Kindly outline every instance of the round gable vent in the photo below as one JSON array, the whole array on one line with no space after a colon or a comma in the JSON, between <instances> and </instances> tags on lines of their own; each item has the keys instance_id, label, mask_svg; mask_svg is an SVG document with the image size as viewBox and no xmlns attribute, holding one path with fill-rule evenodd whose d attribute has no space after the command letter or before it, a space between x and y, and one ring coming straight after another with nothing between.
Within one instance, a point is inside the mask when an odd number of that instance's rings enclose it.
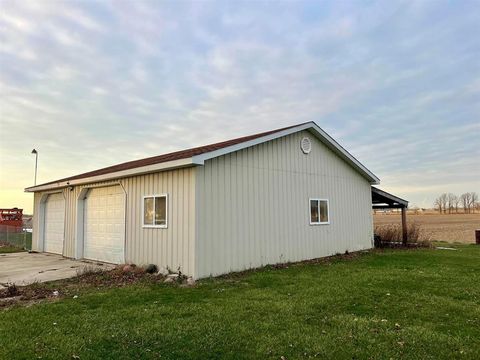
<instances>
[{"instance_id":1,"label":"round gable vent","mask_svg":"<svg viewBox=\"0 0 480 360\"><path fill-rule=\"evenodd\" d=\"M308 137L303 137L301 141L301 150L306 154L310 153L311 149L312 146L311 141Z\"/></svg>"}]
</instances>

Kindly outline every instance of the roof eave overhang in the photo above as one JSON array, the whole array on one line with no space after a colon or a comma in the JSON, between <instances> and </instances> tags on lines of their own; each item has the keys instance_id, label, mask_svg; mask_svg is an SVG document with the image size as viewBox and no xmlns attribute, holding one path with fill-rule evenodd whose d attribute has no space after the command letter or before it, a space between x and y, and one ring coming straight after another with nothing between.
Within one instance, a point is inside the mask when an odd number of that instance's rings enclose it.
<instances>
[{"instance_id":1,"label":"roof eave overhang","mask_svg":"<svg viewBox=\"0 0 480 360\"><path fill-rule=\"evenodd\" d=\"M387 208L389 207L394 208L399 207L403 207L407 208L409 203L407 200L398 197L385 191L384 191L372 186L371 189L372 193L378 194L380 197L384 198L384 202L380 203L373 203L373 207L376 208ZM382 205L385 204L389 206Z\"/></svg>"},{"instance_id":2,"label":"roof eave overhang","mask_svg":"<svg viewBox=\"0 0 480 360\"><path fill-rule=\"evenodd\" d=\"M161 163L139 167L115 172L78 179L61 181L48 184L35 186L26 188L24 192L34 192L45 191L64 188L69 186L84 185L98 182L114 180L122 178L169 170L186 167L195 166L191 157L182 159Z\"/></svg>"}]
</instances>

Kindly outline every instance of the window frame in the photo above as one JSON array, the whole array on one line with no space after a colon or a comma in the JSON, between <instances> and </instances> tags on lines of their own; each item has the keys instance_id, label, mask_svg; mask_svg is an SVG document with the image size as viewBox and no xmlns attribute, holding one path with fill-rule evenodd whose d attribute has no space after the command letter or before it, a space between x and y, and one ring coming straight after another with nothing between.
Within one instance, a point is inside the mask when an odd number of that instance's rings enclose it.
<instances>
[{"instance_id":1,"label":"window frame","mask_svg":"<svg viewBox=\"0 0 480 360\"><path fill-rule=\"evenodd\" d=\"M169 198L168 193L162 193L164 194L160 194L144 195L142 198L141 214L142 218L142 227L145 228L161 228L165 229L168 228L168 208ZM155 198L159 197L157 198L164 197L165 197L165 207L166 205L165 214L165 224L163 225L156 225L154 224L155 220ZM153 218L153 224L145 224L145 199L147 199L148 198L153 198L153 207L154 211Z\"/></svg>"},{"instance_id":2,"label":"window frame","mask_svg":"<svg viewBox=\"0 0 480 360\"><path fill-rule=\"evenodd\" d=\"M329 199L323 198L310 198L308 203L309 215L309 224L312 225L329 225L330 223L330 214ZM317 222L312 222L311 203L313 201L317 201L318 207L318 217L319 221ZM327 216L328 220L326 222L322 222L321 220L320 207L320 202L322 201L326 202L327 206Z\"/></svg>"}]
</instances>

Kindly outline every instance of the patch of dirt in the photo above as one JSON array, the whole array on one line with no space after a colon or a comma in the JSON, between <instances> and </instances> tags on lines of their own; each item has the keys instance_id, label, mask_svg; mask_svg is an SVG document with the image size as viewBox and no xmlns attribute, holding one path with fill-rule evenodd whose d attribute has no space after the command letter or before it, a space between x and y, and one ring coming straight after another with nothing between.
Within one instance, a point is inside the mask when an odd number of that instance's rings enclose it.
<instances>
[{"instance_id":1,"label":"patch of dirt","mask_svg":"<svg viewBox=\"0 0 480 360\"><path fill-rule=\"evenodd\" d=\"M44 299L51 296L54 296L51 289L47 289L42 287L37 284L34 284L26 286L17 286L13 284L7 284L7 288L0 289L0 308L4 307L20 302L28 300L28 301L35 300Z\"/></svg>"},{"instance_id":2,"label":"patch of dirt","mask_svg":"<svg viewBox=\"0 0 480 360\"><path fill-rule=\"evenodd\" d=\"M120 265L111 270L107 271L100 269L94 269L86 268L79 272L77 276L63 281L69 285L101 287L123 286L141 281L150 280L156 280L163 279L163 276L159 276L151 274L147 274L144 268L133 265Z\"/></svg>"}]
</instances>

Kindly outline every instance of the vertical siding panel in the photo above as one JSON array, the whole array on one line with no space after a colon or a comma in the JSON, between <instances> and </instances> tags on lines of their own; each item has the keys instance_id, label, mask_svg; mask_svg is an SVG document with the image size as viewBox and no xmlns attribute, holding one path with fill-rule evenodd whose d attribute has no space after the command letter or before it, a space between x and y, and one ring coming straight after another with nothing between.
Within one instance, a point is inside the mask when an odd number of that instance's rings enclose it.
<instances>
[{"instance_id":1,"label":"vertical siding panel","mask_svg":"<svg viewBox=\"0 0 480 360\"><path fill-rule=\"evenodd\" d=\"M173 257L173 244L174 238L173 234L175 229L174 209L173 198L174 198L173 193L173 170L172 172L168 172L167 177L167 186L166 188L168 193L173 195L170 196L171 200L168 205L169 214L171 214L171 226L170 231L167 232L167 242L166 240L168 257L167 262L169 264L174 264ZM178 269L172 267L172 270L176 271Z\"/></svg>"},{"instance_id":2,"label":"vertical siding panel","mask_svg":"<svg viewBox=\"0 0 480 360\"><path fill-rule=\"evenodd\" d=\"M227 245L226 243L227 239L225 238L224 229L228 220L227 213L226 215L224 207L225 201L225 178L226 156L217 159L217 176L218 196L215 202L215 206L217 210L216 219L216 223L215 232L220 241L217 244L217 254L222 254L223 258L227 256ZM219 171L221 169L224 171Z\"/></svg>"},{"instance_id":3,"label":"vertical siding panel","mask_svg":"<svg viewBox=\"0 0 480 360\"><path fill-rule=\"evenodd\" d=\"M258 192L259 194L256 198L258 209L258 215L257 217L259 233L258 232L259 239L258 239L260 251L263 259L264 263L267 264L271 262L268 249L269 242L265 232L265 227L262 223L262 219L263 215L267 211L265 207L266 201L261 201L261 197L265 197L266 186L265 185L266 178L264 170L265 152L265 144L261 144L259 147L261 151L257 151L258 159Z\"/></svg>"},{"instance_id":4,"label":"vertical siding panel","mask_svg":"<svg viewBox=\"0 0 480 360\"><path fill-rule=\"evenodd\" d=\"M177 211L179 206L175 206L179 196L175 195L175 203L172 198L172 200L170 203L172 207L172 230L171 228L172 236L172 241L169 243L171 248L171 263L177 263L177 251L176 247L177 243L176 241L178 232L178 215ZM178 171L172 171L172 178L171 187L169 191L172 195L177 194L178 178Z\"/></svg>"},{"instance_id":5,"label":"vertical siding panel","mask_svg":"<svg viewBox=\"0 0 480 360\"><path fill-rule=\"evenodd\" d=\"M208 269L208 263L212 263L212 255L211 251L212 239L212 229L214 221L214 209L211 209L212 204L213 200L213 188L215 179L213 177L213 165L204 169L205 173L205 180L204 184L206 188L204 201L203 212L204 221L200 222L199 225L200 227L200 224L205 226L205 237L202 242L201 246L205 245L206 247L204 252L205 260L204 267L206 272ZM201 188L198 192L202 193Z\"/></svg>"},{"instance_id":6,"label":"vertical siding panel","mask_svg":"<svg viewBox=\"0 0 480 360\"><path fill-rule=\"evenodd\" d=\"M142 241L141 246L139 242L137 242L133 245L134 247L135 255L131 262L136 262L135 259L144 259L144 255L143 248L146 242L148 229L142 227L139 230L139 237ZM145 177L136 177L137 184L139 191L138 201L142 202L143 201L142 197L145 195L148 195L147 189L145 187ZM143 218L143 214L141 214L142 220ZM143 224L143 219L142 222Z\"/></svg>"},{"instance_id":7,"label":"vertical siding panel","mask_svg":"<svg viewBox=\"0 0 480 360\"><path fill-rule=\"evenodd\" d=\"M184 250L183 250L186 262L188 267L187 270L189 274L194 274L195 270L192 257L192 254L190 250L190 245L193 241L192 228L195 228L195 216L192 216L191 209L194 205L194 201L192 198L192 185L195 186L195 183L192 184L192 180L194 172L190 169L185 170L186 182L186 199L185 201L187 205L186 210L186 223L189 225L187 230L186 237L187 238L184 242Z\"/></svg>"},{"instance_id":8,"label":"vertical siding panel","mask_svg":"<svg viewBox=\"0 0 480 360\"><path fill-rule=\"evenodd\" d=\"M249 150L248 148L243 150L244 156L244 165L243 172L244 176L243 189L242 196L244 200L243 204L242 217L242 223L244 227L245 231L245 238L247 245L247 251L243 252L244 264L243 268L247 268L251 266L251 259L253 259L252 233L251 210L250 203L251 189L250 176L251 170L249 167L250 163Z\"/></svg>"},{"instance_id":9,"label":"vertical siding panel","mask_svg":"<svg viewBox=\"0 0 480 360\"><path fill-rule=\"evenodd\" d=\"M233 225L233 256L231 264L233 269L238 269L240 265L238 254L242 246L241 242L242 240L239 235L240 230L241 226L240 220L236 214L238 214L238 208L240 200L239 197L239 186L238 179L239 175L237 171L238 167L237 152L233 152L231 156L232 166L231 165L232 177L232 201L230 205L232 219Z\"/></svg>"},{"instance_id":10,"label":"vertical siding panel","mask_svg":"<svg viewBox=\"0 0 480 360\"><path fill-rule=\"evenodd\" d=\"M279 200L277 191L279 187L278 184L278 161L276 150L277 147L276 144L278 141L274 140L270 145L271 153L271 168L272 166L271 175L272 182L271 180L272 211L266 216L267 220L272 226L272 238L276 243L277 251L281 252L280 257L284 256L282 249L283 249L283 245L281 237L279 235L279 228L275 225L278 217L279 205Z\"/></svg>"},{"instance_id":11,"label":"vertical siding panel","mask_svg":"<svg viewBox=\"0 0 480 360\"><path fill-rule=\"evenodd\" d=\"M186 215L187 207L186 207L184 195L185 195L187 191L185 188L185 177L184 170L180 168L179 173L179 189L178 196L179 218L178 220L179 226L177 246L178 262L183 265L182 268L182 272L186 274L188 263L185 258L184 247L184 240L186 232L186 223L187 225L186 219L188 218Z\"/></svg>"},{"instance_id":12,"label":"vertical siding panel","mask_svg":"<svg viewBox=\"0 0 480 360\"><path fill-rule=\"evenodd\" d=\"M202 215L203 221L199 221L199 224L204 224L204 242L205 248L203 253L205 261L202 265L205 267L204 270L208 270L207 264L211 262L212 260L210 249L212 235L211 231L213 223L212 217L214 216L213 209L211 211L212 202L213 174L213 166L208 168L201 168L204 173L204 180L205 192L199 191L199 195L203 195L204 202L202 204ZM206 181L207 177L210 181L208 182ZM197 240L197 246L198 244L198 238Z\"/></svg>"},{"instance_id":13,"label":"vertical siding panel","mask_svg":"<svg viewBox=\"0 0 480 360\"><path fill-rule=\"evenodd\" d=\"M164 268L170 268L172 267L169 262L168 253L168 249L167 244L168 240L166 231L160 231L158 238L160 243L160 258ZM168 173L161 173L159 181L159 186L161 193L168 193L168 184L167 180L168 176ZM168 201L169 203L168 207L169 212L167 214L167 230L169 225L171 227L171 221L170 217L171 215L169 207L172 200L170 195Z\"/></svg>"},{"instance_id":14,"label":"vertical siding panel","mask_svg":"<svg viewBox=\"0 0 480 360\"><path fill-rule=\"evenodd\" d=\"M195 249L194 247L195 276L208 273L207 272L205 267L207 259L205 254L207 237L206 234L207 222L205 219L205 207L206 201L205 199L208 189L205 183L205 172L209 170L203 166L196 168L195 203ZM199 240L202 239L202 246L200 245ZM205 261L200 261L201 257ZM203 226L199 226L200 222Z\"/></svg>"},{"instance_id":15,"label":"vertical siding panel","mask_svg":"<svg viewBox=\"0 0 480 360\"><path fill-rule=\"evenodd\" d=\"M207 214L211 214L212 216L211 220L210 235L210 242L212 242L214 238L218 239L216 244L210 248L209 254L212 262L217 262L217 255L222 253L219 250L223 243L223 239L218 235L219 219L219 214L220 214L218 206L219 198L219 178L218 163L219 159L218 158L214 160L215 165L212 170L212 198L210 203L211 207L207 210Z\"/></svg>"},{"instance_id":16,"label":"vertical siding panel","mask_svg":"<svg viewBox=\"0 0 480 360\"><path fill-rule=\"evenodd\" d=\"M258 249L258 235L257 214L258 210L256 205L258 188L257 185L256 155L257 151L252 148L249 148L250 158L250 196L250 206L249 211L251 215L251 230L252 252L252 259L259 258L259 264L262 265L262 259L261 254Z\"/></svg>"},{"instance_id":17,"label":"vertical siding panel","mask_svg":"<svg viewBox=\"0 0 480 360\"><path fill-rule=\"evenodd\" d=\"M243 269L250 267L252 252L253 254L251 236L252 231L250 202L251 188L250 181L250 177L249 164L250 162L248 149L243 150L244 155L243 172L242 170L243 178L243 185L242 196L244 200L241 218L242 216L242 224L245 230L245 236L244 240L247 245L246 251L242 251L244 260L244 264Z\"/></svg>"},{"instance_id":18,"label":"vertical siding panel","mask_svg":"<svg viewBox=\"0 0 480 360\"><path fill-rule=\"evenodd\" d=\"M275 225L279 206L277 190L278 188L277 158L277 153L275 152L276 146L276 141L274 141L270 143L271 157L271 181L272 211L266 216L267 220L271 225L271 229L272 239L275 241L278 254L281 260L279 261L285 261L283 250L283 244L278 232L279 228Z\"/></svg>"},{"instance_id":19,"label":"vertical siding panel","mask_svg":"<svg viewBox=\"0 0 480 360\"><path fill-rule=\"evenodd\" d=\"M232 264L233 256L233 248L234 242L232 238L232 230L233 226L231 213L232 214L230 203L231 203L231 169L232 165L231 154L228 154L225 158L224 173L223 198L224 199L222 202L226 220L222 229L224 236L226 246L225 253L225 257L230 264Z\"/></svg>"},{"instance_id":20,"label":"vertical siding panel","mask_svg":"<svg viewBox=\"0 0 480 360\"><path fill-rule=\"evenodd\" d=\"M132 213L136 220L136 224L135 237L132 241L130 248L132 252L131 260L130 261L135 263L137 259L141 259L141 255L140 250L143 243L143 234L147 230L143 228L143 211L142 213L144 191L142 188L141 177L134 177L131 182L132 189L134 190L135 197L133 200L136 205L135 213Z\"/></svg>"},{"instance_id":21,"label":"vertical siding panel","mask_svg":"<svg viewBox=\"0 0 480 360\"><path fill-rule=\"evenodd\" d=\"M132 183L132 179L124 179L123 184L124 188L127 194L126 219L127 232L125 242L125 260L127 263L131 261L132 255L131 245L134 241L135 237L134 231L136 223L136 218L134 217L136 205L135 202L136 197L133 191Z\"/></svg>"},{"instance_id":22,"label":"vertical siding panel","mask_svg":"<svg viewBox=\"0 0 480 360\"><path fill-rule=\"evenodd\" d=\"M142 259L144 262L146 251L146 247L148 243L148 234L150 230L150 229L142 227L141 232L142 244L137 243L135 247L138 253L137 257L135 258ZM148 188L146 176L143 176L138 178L138 179L140 183L141 194L140 198L146 195L150 195L150 192Z\"/></svg>"}]
</instances>

